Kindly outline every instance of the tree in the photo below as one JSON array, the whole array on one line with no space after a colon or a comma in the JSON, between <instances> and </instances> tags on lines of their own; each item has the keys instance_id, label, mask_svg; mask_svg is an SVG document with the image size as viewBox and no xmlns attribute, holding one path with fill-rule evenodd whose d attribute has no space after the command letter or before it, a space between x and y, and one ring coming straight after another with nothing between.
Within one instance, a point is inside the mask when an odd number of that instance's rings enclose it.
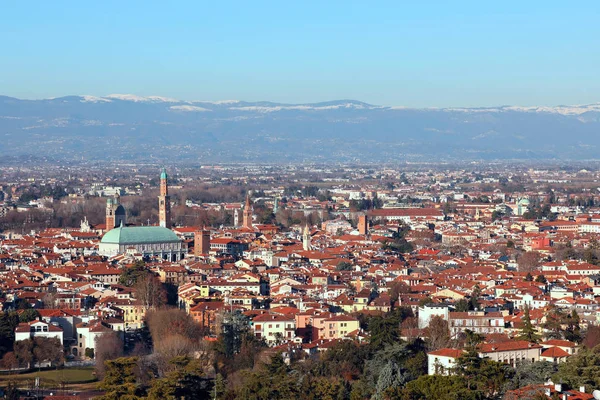
<instances>
[{"instance_id":1,"label":"tree","mask_svg":"<svg viewBox=\"0 0 600 400\"><path fill-rule=\"evenodd\" d=\"M105 372L106 361L117 359L123 355L124 345L120 335L118 332L109 332L97 337L95 344L95 357L96 361L95 366L95 372L98 379L103 379Z\"/></svg>"},{"instance_id":2,"label":"tree","mask_svg":"<svg viewBox=\"0 0 600 400\"><path fill-rule=\"evenodd\" d=\"M399 341L400 327L400 321L392 318L386 318L379 316L374 316L369 323L368 329L371 336L369 344L371 348L375 351L379 350L386 346L386 345L395 343Z\"/></svg>"},{"instance_id":3,"label":"tree","mask_svg":"<svg viewBox=\"0 0 600 400\"><path fill-rule=\"evenodd\" d=\"M410 288L405 282L401 281L398 281L393 283L389 291L391 299L393 302L397 302L398 299L400 295L410 293Z\"/></svg>"},{"instance_id":4,"label":"tree","mask_svg":"<svg viewBox=\"0 0 600 400\"><path fill-rule=\"evenodd\" d=\"M534 251L528 251L520 256L517 260L518 268L520 272L532 272L537 271L541 264L539 259L541 258L539 253Z\"/></svg>"},{"instance_id":5,"label":"tree","mask_svg":"<svg viewBox=\"0 0 600 400\"><path fill-rule=\"evenodd\" d=\"M600 345L600 326L589 326L584 338L582 342L583 345L589 349L592 349L599 345Z\"/></svg>"},{"instance_id":6,"label":"tree","mask_svg":"<svg viewBox=\"0 0 600 400\"><path fill-rule=\"evenodd\" d=\"M172 371L167 374L164 378L154 380L148 392L148 400L161 400L165 399L169 400L184 399L211 399L210 392L211 386L210 381L203 376L203 371L198 361L184 356L173 358L170 362L173 366Z\"/></svg>"},{"instance_id":7,"label":"tree","mask_svg":"<svg viewBox=\"0 0 600 400\"><path fill-rule=\"evenodd\" d=\"M339 271L348 271L352 270L352 264L348 262L342 261L336 265L336 270Z\"/></svg>"},{"instance_id":8,"label":"tree","mask_svg":"<svg viewBox=\"0 0 600 400\"><path fill-rule=\"evenodd\" d=\"M470 389L483 394L487 398L494 398L501 392L506 383L512 376L512 371L510 367L504 364L487 359L480 358L478 352L478 346L483 340L483 336L466 329L466 339L464 353L458 358L454 372L465 379L467 387Z\"/></svg>"},{"instance_id":9,"label":"tree","mask_svg":"<svg viewBox=\"0 0 600 400\"><path fill-rule=\"evenodd\" d=\"M133 287L141 277L147 276L150 272L146 269L144 261L136 261L133 265L129 267L125 267L121 273L119 279L119 284L130 287Z\"/></svg>"},{"instance_id":10,"label":"tree","mask_svg":"<svg viewBox=\"0 0 600 400\"><path fill-rule=\"evenodd\" d=\"M23 367L30 368L32 363L34 359L33 352L33 340L29 339L19 341L15 342L14 347L14 353L18 361L19 366Z\"/></svg>"},{"instance_id":11,"label":"tree","mask_svg":"<svg viewBox=\"0 0 600 400\"><path fill-rule=\"evenodd\" d=\"M43 305L45 309L52 309L56 307L56 302L57 294L54 292L47 292L43 297L42 299Z\"/></svg>"},{"instance_id":12,"label":"tree","mask_svg":"<svg viewBox=\"0 0 600 400\"><path fill-rule=\"evenodd\" d=\"M33 342L33 353L34 359L37 363L44 362L48 362L55 365L62 363L63 359L63 347L61 341L57 338L34 337Z\"/></svg>"},{"instance_id":13,"label":"tree","mask_svg":"<svg viewBox=\"0 0 600 400\"><path fill-rule=\"evenodd\" d=\"M562 326L565 316L563 311L556 307L551 307L546 314L546 319L542 326L546 332L546 336L551 339L563 339L563 330Z\"/></svg>"},{"instance_id":14,"label":"tree","mask_svg":"<svg viewBox=\"0 0 600 400\"><path fill-rule=\"evenodd\" d=\"M469 299L469 310L475 310L479 308L479 299L482 293L481 289L478 284L476 284L473 290Z\"/></svg>"},{"instance_id":15,"label":"tree","mask_svg":"<svg viewBox=\"0 0 600 400\"><path fill-rule=\"evenodd\" d=\"M419 304L419 307L423 307L426 305L435 303L431 297L426 297L419 300L418 306Z\"/></svg>"},{"instance_id":16,"label":"tree","mask_svg":"<svg viewBox=\"0 0 600 400\"><path fill-rule=\"evenodd\" d=\"M31 308L30 309L26 309L22 311L19 315L19 321L22 322L28 322L32 321L37 320L40 316L39 312L35 309Z\"/></svg>"},{"instance_id":17,"label":"tree","mask_svg":"<svg viewBox=\"0 0 600 400\"><path fill-rule=\"evenodd\" d=\"M543 384L549 380L557 371L557 366L553 363L546 361L531 362L526 360L517 364L515 369L515 373L511 381L510 386L511 389L515 389L527 386Z\"/></svg>"},{"instance_id":18,"label":"tree","mask_svg":"<svg viewBox=\"0 0 600 400\"><path fill-rule=\"evenodd\" d=\"M437 350L449 346L450 340L450 331L448 326L448 322L439 316L433 316L430 320L429 325L427 329L428 335L427 346L430 351Z\"/></svg>"},{"instance_id":19,"label":"tree","mask_svg":"<svg viewBox=\"0 0 600 400\"><path fill-rule=\"evenodd\" d=\"M89 358L90 359L94 359L94 349L92 348L86 348L84 353L85 357Z\"/></svg>"},{"instance_id":20,"label":"tree","mask_svg":"<svg viewBox=\"0 0 600 400\"><path fill-rule=\"evenodd\" d=\"M138 278L134 286L136 297L142 304L146 310L155 309L166 303L166 293L159 279L152 274L145 274Z\"/></svg>"},{"instance_id":21,"label":"tree","mask_svg":"<svg viewBox=\"0 0 600 400\"><path fill-rule=\"evenodd\" d=\"M459 300L454 304L455 310L457 312L466 312L470 310L470 303L464 298Z\"/></svg>"},{"instance_id":22,"label":"tree","mask_svg":"<svg viewBox=\"0 0 600 400\"><path fill-rule=\"evenodd\" d=\"M553 377L553 381L565 383L569 388L578 388L585 385L587 393L600 387L600 346L597 346L592 349L583 348L576 354L568 358L566 362L559 364L558 371Z\"/></svg>"},{"instance_id":23,"label":"tree","mask_svg":"<svg viewBox=\"0 0 600 400\"><path fill-rule=\"evenodd\" d=\"M216 347L217 352L228 358L232 358L234 354L239 353L244 339L249 333L249 325L247 317L237 310L231 313L226 313L223 318L221 334L220 333Z\"/></svg>"},{"instance_id":24,"label":"tree","mask_svg":"<svg viewBox=\"0 0 600 400\"><path fill-rule=\"evenodd\" d=\"M289 399L298 398L300 395L295 378L289 373L290 369L285 363L279 352L271 357L270 363L266 364L256 372L244 373L244 385L236 392L236 398L243 399Z\"/></svg>"},{"instance_id":25,"label":"tree","mask_svg":"<svg viewBox=\"0 0 600 400\"><path fill-rule=\"evenodd\" d=\"M535 282L542 283L547 283L547 280L543 274L541 274L537 276Z\"/></svg>"},{"instance_id":26,"label":"tree","mask_svg":"<svg viewBox=\"0 0 600 400\"><path fill-rule=\"evenodd\" d=\"M526 340L530 342L538 342L540 338L533 326L531 322L529 307L526 305L524 308L524 314L522 320L523 326L520 333L519 338L521 340Z\"/></svg>"},{"instance_id":27,"label":"tree","mask_svg":"<svg viewBox=\"0 0 600 400\"><path fill-rule=\"evenodd\" d=\"M564 334L565 339L571 341L579 343L582 339L581 331L580 326L580 319L577 312L574 308L570 314L565 316L564 320L566 327Z\"/></svg>"},{"instance_id":28,"label":"tree","mask_svg":"<svg viewBox=\"0 0 600 400\"><path fill-rule=\"evenodd\" d=\"M0 355L4 355L7 351L12 351L15 337L14 336L14 331L19 323L18 313L14 312L5 312L0 314Z\"/></svg>"},{"instance_id":29,"label":"tree","mask_svg":"<svg viewBox=\"0 0 600 400\"><path fill-rule=\"evenodd\" d=\"M4 369L9 369L11 370L19 367L19 361L16 356L14 352L7 352L2 359L1 364Z\"/></svg>"},{"instance_id":30,"label":"tree","mask_svg":"<svg viewBox=\"0 0 600 400\"><path fill-rule=\"evenodd\" d=\"M118 399L132 400L141 399L136 394L137 391L136 378L134 373L138 359L137 357L123 357L112 360L104 361L105 367L105 374L104 378L98 385L98 389L105 391L105 394L97 399L104 400L120 400Z\"/></svg>"},{"instance_id":31,"label":"tree","mask_svg":"<svg viewBox=\"0 0 600 400\"><path fill-rule=\"evenodd\" d=\"M426 375L420 377L416 380L407 383L404 389L400 389L396 395L392 392L389 393L391 398L418 400L437 400L441 399L452 400L479 400L483 399L482 393L472 390L468 387L464 378L460 376L430 375Z\"/></svg>"}]
</instances>

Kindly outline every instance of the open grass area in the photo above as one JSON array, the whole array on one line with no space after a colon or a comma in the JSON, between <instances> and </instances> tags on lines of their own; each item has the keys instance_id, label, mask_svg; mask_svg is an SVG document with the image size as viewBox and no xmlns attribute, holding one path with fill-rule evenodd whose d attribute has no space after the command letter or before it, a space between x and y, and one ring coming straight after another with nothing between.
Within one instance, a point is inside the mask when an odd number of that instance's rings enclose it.
<instances>
[{"instance_id":1,"label":"open grass area","mask_svg":"<svg viewBox=\"0 0 600 400\"><path fill-rule=\"evenodd\" d=\"M24 385L29 381L35 380L36 377L39 377L42 385L56 385L65 382L69 384L78 383L85 383L94 381L93 368L68 368L70 369L49 370L37 372L38 371L24 374L6 375L0 376L0 385L4 385L10 381L14 381L19 383L19 385Z\"/></svg>"}]
</instances>

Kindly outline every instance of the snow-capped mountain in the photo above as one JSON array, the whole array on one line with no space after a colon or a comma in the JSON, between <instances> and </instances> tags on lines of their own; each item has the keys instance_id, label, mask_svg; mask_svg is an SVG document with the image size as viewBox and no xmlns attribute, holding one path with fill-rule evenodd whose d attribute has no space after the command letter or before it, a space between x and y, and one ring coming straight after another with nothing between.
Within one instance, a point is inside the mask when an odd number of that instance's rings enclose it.
<instances>
[{"instance_id":1,"label":"snow-capped mountain","mask_svg":"<svg viewBox=\"0 0 600 400\"><path fill-rule=\"evenodd\" d=\"M440 160L499 159L565 159L597 158L600 141L600 104L546 107L435 108L419 109L397 106L378 106L352 100L344 100L307 104L285 104L269 102L248 102L236 100L208 101L183 101L165 97L113 94L105 96L70 96L50 99L26 100L0 96L0 155L47 155L55 158L100 160L113 159L164 159L196 161L379 161L429 160L433 157Z\"/></svg>"}]
</instances>

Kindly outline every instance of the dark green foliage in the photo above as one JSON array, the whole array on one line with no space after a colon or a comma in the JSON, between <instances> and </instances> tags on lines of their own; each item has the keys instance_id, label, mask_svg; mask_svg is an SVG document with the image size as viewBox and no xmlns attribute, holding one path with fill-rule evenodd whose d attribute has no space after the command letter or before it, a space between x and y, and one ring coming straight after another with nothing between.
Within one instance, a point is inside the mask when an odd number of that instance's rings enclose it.
<instances>
[{"instance_id":1,"label":"dark green foliage","mask_svg":"<svg viewBox=\"0 0 600 400\"><path fill-rule=\"evenodd\" d=\"M124 286L133 287L137 282L140 278L145 276L150 273L145 267L145 263L142 261L137 261L133 266L124 268L119 278L119 283Z\"/></svg>"},{"instance_id":2,"label":"dark green foliage","mask_svg":"<svg viewBox=\"0 0 600 400\"><path fill-rule=\"evenodd\" d=\"M97 399L104 400L114 400L125 399L130 400L139 399L139 391L136 382L135 370L138 361L138 357L124 357L113 360L105 361L105 377L98 385L98 389L105 391L105 394Z\"/></svg>"},{"instance_id":3,"label":"dark green foliage","mask_svg":"<svg viewBox=\"0 0 600 400\"><path fill-rule=\"evenodd\" d=\"M400 228L398 232L394 232L391 238L384 242L382 248L387 251L393 251L401 253L409 253L413 251L413 245L405 239L406 234L410 231L409 227L404 225Z\"/></svg>"},{"instance_id":4,"label":"dark green foliage","mask_svg":"<svg viewBox=\"0 0 600 400\"><path fill-rule=\"evenodd\" d=\"M203 372L198 360L194 360L187 357L176 357L169 362L176 368L164 377L153 381L148 393L148 400L174 400L179 399L184 400L199 399L211 399L210 393L212 385L209 379L203 376Z\"/></svg>"},{"instance_id":5,"label":"dark green foliage","mask_svg":"<svg viewBox=\"0 0 600 400\"><path fill-rule=\"evenodd\" d=\"M86 348L84 353L85 357L92 359L94 358L94 349L92 348Z\"/></svg>"},{"instance_id":6,"label":"dark green foliage","mask_svg":"<svg viewBox=\"0 0 600 400\"><path fill-rule=\"evenodd\" d=\"M14 330L19 322L19 315L15 312L5 312L0 314L0 357L3 357L6 352L12 351L13 347L14 339Z\"/></svg>"},{"instance_id":7,"label":"dark green foliage","mask_svg":"<svg viewBox=\"0 0 600 400\"><path fill-rule=\"evenodd\" d=\"M348 262L340 261L336 266L336 270L339 271L350 271L352 268L352 264Z\"/></svg>"},{"instance_id":8,"label":"dark green foliage","mask_svg":"<svg viewBox=\"0 0 600 400\"><path fill-rule=\"evenodd\" d=\"M544 384L549 379L557 372L557 366L551 362L543 361L535 362L525 361L518 364L515 370L515 373L510 383L510 390L532 385Z\"/></svg>"},{"instance_id":9,"label":"dark green foliage","mask_svg":"<svg viewBox=\"0 0 600 400\"><path fill-rule=\"evenodd\" d=\"M30 309L26 309L22 311L19 315L19 321L22 322L28 322L33 321L39 318L40 316L39 312L35 309L31 308Z\"/></svg>"},{"instance_id":10,"label":"dark green foliage","mask_svg":"<svg viewBox=\"0 0 600 400\"><path fill-rule=\"evenodd\" d=\"M576 389L583 385L586 385L586 392L589 392L600 387L600 346L597 346L592 349L583 348L575 355L568 358L566 362L559 364L558 371L552 379L556 382L564 382L569 388Z\"/></svg>"},{"instance_id":11,"label":"dark green foliage","mask_svg":"<svg viewBox=\"0 0 600 400\"><path fill-rule=\"evenodd\" d=\"M524 315L522 320L523 324L523 327L519 336L517 337L521 340L524 340L537 343L539 341L540 337L536 332L531 322L529 307L525 305L524 311Z\"/></svg>"},{"instance_id":12,"label":"dark green foliage","mask_svg":"<svg viewBox=\"0 0 600 400\"><path fill-rule=\"evenodd\" d=\"M437 400L441 399L448 400L480 400L484 399L483 393L470 389L467 384L464 378L460 376L428 375L424 375L413 381L407 383L404 389L391 389L387 391L388 398L392 399L423 400Z\"/></svg>"}]
</instances>

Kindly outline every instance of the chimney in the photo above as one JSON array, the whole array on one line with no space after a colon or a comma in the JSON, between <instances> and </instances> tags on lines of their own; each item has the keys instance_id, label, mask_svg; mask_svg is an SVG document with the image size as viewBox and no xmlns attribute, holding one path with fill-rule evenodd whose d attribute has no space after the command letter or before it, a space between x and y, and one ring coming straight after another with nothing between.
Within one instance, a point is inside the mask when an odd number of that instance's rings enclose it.
<instances>
[{"instance_id":1,"label":"chimney","mask_svg":"<svg viewBox=\"0 0 600 400\"><path fill-rule=\"evenodd\" d=\"M560 393L561 391L562 393L562 385L561 383L557 383L556 385L555 383L555 391Z\"/></svg>"},{"instance_id":2,"label":"chimney","mask_svg":"<svg viewBox=\"0 0 600 400\"><path fill-rule=\"evenodd\" d=\"M580 385L579 390L581 393L585 393L585 386L581 386Z\"/></svg>"}]
</instances>

